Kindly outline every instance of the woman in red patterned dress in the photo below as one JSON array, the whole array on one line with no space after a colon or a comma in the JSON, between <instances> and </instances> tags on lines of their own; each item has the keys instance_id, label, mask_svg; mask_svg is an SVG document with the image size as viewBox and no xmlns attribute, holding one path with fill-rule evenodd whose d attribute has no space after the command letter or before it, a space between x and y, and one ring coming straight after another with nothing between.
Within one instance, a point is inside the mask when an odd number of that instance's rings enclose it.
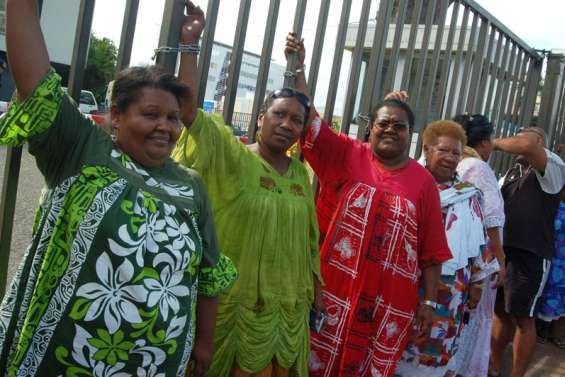
<instances>
[{"instance_id":1,"label":"woman in red patterned dress","mask_svg":"<svg viewBox=\"0 0 565 377\"><path fill-rule=\"evenodd\" d=\"M320 333L313 333L311 339L310 376L391 376L415 322L421 333L426 334L432 322L441 263L451 257L443 229L438 191L433 176L407 155L414 116L408 104L397 100L385 100L370 113L370 133L369 144L334 133L316 112L301 142L302 153L319 178L320 192L317 201L317 210L321 233L321 272L326 283L323 294L328 313L328 323ZM290 34L287 38L286 53L298 53L297 64L303 65L305 53L303 43ZM307 89L303 69L297 71L296 88L304 93ZM424 292L423 300L418 303L418 288L421 281Z\"/></svg>"}]
</instances>

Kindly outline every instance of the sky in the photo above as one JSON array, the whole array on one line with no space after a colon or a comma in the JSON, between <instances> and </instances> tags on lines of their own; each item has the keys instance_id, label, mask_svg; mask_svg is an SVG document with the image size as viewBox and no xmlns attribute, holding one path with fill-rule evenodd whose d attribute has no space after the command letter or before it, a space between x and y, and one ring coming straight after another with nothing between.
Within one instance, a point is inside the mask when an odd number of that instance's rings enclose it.
<instances>
[{"instance_id":1,"label":"sky","mask_svg":"<svg viewBox=\"0 0 565 377\"><path fill-rule=\"evenodd\" d=\"M479 0L475 0L478 4L498 19L527 44L537 49L565 48L565 23L562 18L565 13L565 0ZM134 41L131 64L150 64L153 51L157 46L164 6L164 0L140 0L140 7ZM118 45L126 0L97 0L93 24L93 33L99 37L109 37ZM315 101L316 105L324 99L329 83L330 72L342 1L332 0L322 56L322 67L320 71ZM269 0L254 0L252 5L245 46L245 50L260 54L268 9ZM215 40L229 45L233 43L239 5L239 0L221 0ZM286 34L292 27L296 0L282 0L277 27L272 58L275 63L285 65L285 60L282 51ZM307 7L303 34L307 51L311 51L315 34L320 0L309 0ZM350 23L359 20L362 0L354 0L350 16ZM347 53L344 57L340 78L347 77L351 59ZM346 91L346 80L341 79L337 95ZM376 14L379 0L372 0L371 14ZM207 0L196 0L195 3L206 10ZM336 113L341 110L342 102L336 103Z\"/></svg>"}]
</instances>

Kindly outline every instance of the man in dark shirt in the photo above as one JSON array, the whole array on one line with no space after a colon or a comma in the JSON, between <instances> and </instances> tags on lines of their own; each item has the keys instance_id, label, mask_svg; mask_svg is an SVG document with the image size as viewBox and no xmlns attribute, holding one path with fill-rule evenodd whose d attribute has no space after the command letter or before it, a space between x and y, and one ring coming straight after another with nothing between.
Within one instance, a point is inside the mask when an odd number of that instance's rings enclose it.
<instances>
[{"instance_id":1,"label":"man in dark shirt","mask_svg":"<svg viewBox=\"0 0 565 377\"><path fill-rule=\"evenodd\" d=\"M545 148L545 132L539 127L524 128L517 136L493 140L493 148L516 155L515 164L505 175L501 189L505 203L505 212L506 218L503 243L506 256L506 277L503 287L498 291L492 337L489 376L496 376L500 374L500 366L503 353L509 341L513 339L513 368L511 377L523 377L528 367L536 342L535 314L549 271L550 261L554 252L554 221L559 204L561 190L565 182L565 165L559 157Z\"/></svg>"}]
</instances>

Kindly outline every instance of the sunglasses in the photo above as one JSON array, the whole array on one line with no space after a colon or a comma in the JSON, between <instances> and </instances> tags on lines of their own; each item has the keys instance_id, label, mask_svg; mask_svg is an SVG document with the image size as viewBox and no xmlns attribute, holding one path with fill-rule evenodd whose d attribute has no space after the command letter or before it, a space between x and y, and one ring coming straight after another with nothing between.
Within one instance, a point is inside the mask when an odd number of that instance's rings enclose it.
<instances>
[{"instance_id":1,"label":"sunglasses","mask_svg":"<svg viewBox=\"0 0 565 377\"><path fill-rule=\"evenodd\" d=\"M397 132L401 132L406 131L409 127L408 123L402 122L395 122L384 120L375 120L373 124L374 126L380 130L385 130L390 128Z\"/></svg>"},{"instance_id":2,"label":"sunglasses","mask_svg":"<svg viewBox=\"0 0 565 377\"><path fill-rule=\"evenodd\" d=\"M273 91L268 94L267 98L271 98L275 99L280 98L296 98L299 103L304 107L307 113L311 110L311 103L309 98L304 94L291 88L287 87Z\"/></svg>"}]
</instances>

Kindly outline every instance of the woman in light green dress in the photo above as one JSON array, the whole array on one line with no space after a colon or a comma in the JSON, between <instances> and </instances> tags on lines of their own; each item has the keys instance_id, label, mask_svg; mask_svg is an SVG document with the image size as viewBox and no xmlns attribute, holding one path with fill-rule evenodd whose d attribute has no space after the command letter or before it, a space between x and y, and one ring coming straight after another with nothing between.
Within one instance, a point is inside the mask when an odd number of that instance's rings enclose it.
<instances>
[{"instance_id":1,"label":"woman in light green dress","mask_svg":"<svg viewBox=\"0 0 565 377\"><path fill-rule=\"evenodd\" d=\"M183 376L193 348L198 374L204 374L211 358L212 338L217 303L215 297L234 282L236 273L231 261L219 254L209 203L200 176L178 165L168 157L180 134L179 101L188 96L188 89L172 76L155 67L127 69L115 81L111 109L112 137L81 114L60 86L60 78L49 66L49 57L41 34L36 0L8 0L7 5L7 44L11 69L19 95L0 123L0 144L16 146L26 143L46 181L30 247L0 308L0 376Z\"/></svg>"},{"instance_id":2,"label":"woman in light green dress","mask_svg":"<svg viewBox=\"0 0 565 377\"><path fill-rule=\"evenodd\" d=\"M190 105L183 119L186 124L172 157L182 164L198 171L202 176L209 193L222 251L233 260L239 272L239 278L232 288L219 296L218 318L215 333L215 355L208 377L260 375L291 375L307 376L309 349L309 315L313 302L318 310L323 310L319 288L321 280L319 269L318 229L309 175L301 162L287 156L287 151L300 137L308 117L309 99L289 88L269 93L257 120L260 130L259 142L248 146L239 142L220 117L210 115L201 110L191 111ZM195 56L182 54L180 79L194 88ZM199 38L199 32L183 27L182 38L183 43L193 43Z\"/></svg>"}]
</instances>

